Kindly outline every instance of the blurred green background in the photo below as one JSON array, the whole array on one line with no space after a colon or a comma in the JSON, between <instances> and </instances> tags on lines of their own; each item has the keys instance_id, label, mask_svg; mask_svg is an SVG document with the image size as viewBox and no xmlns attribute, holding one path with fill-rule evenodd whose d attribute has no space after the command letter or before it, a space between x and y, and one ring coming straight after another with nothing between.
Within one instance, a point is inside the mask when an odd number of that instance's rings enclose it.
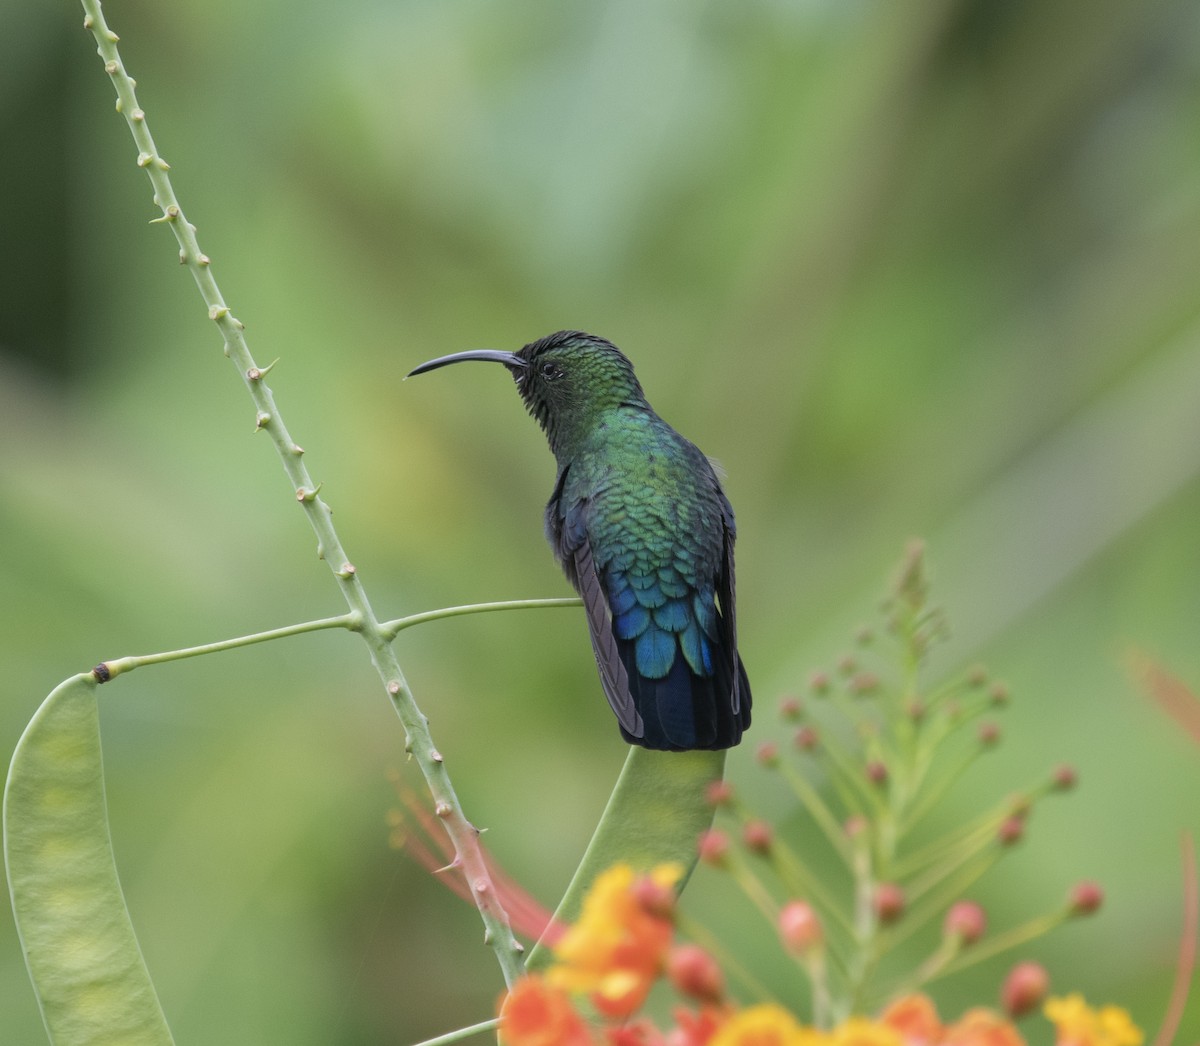
<instances>
[{"instance_id":1,"label":"blurred green background","mask_svg":"<svg viewBox=\"0 0 1200 1046\"><path fill-rule=\"evenodd\" d=\"M954 796L948 819L1025 785L1062 760L1080 768L1080 791L1037 810L1021 848L973 891L999 927L1057 904L1073 881L1091 876L1108 890L1104 912L1022 952L1047 964L1057 988L1125 1004L1152 1034L1166 1006L1180 926L1179 832L1200 825L1200 751L1132 685L1123 657L1138 647L1200 684L1200 14L1192 0L987 0L536 3L112 1L105 7L181 199L260 363L281 359L270 381L381 617L479 600L568 594L540 533L553 461L503 373L480 366L400 383L409 367L434 355L482 345L511 349L562 326L596 331L628 351L657 410L724 464L739 523L739 626L760 712L730 771L773 818L788 808L752 762L753 743L785 735L772 706L840 653L872 611L909 536L924 536L954 633L933 669L983 660L1012 687L1003 741ZM337 592L192 284L157 213L77 5L6 4L7 60L0 64L0 548L0 746L6 754L51 686L103 658L189 645L342 611ZM388 768L422 787L402 753L402 731L356 638L327 633L139 673L102 692L105 756L117 858L143 948L179 1042L356 1044L405 1043L487 1017L501 983L475 914L387 844ZM403 634L397 648L467 809L507 868L549 905L567 883L624 757L576 611L474 617ZM10 916L0 916L0 1038L13 1044L44 1041ZM729 895L716 875L699 875L690 903L737 948L765 939L722 914ZM1004 961L937 985L944 1014L994 1000ZM1178 1041L1200 1036L1196 1002Z\"/></svg>"}]
</instances>

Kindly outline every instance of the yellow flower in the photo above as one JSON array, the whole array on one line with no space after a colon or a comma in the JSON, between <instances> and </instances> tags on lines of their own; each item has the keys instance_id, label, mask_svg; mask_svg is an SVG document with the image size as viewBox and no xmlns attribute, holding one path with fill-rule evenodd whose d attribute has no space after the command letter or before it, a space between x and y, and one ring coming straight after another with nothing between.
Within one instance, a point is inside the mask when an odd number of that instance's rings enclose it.
<instances>
[{"instance_id":1,"label":"yellow flower","mask_svg":"<svg viewBox=\"0 0 1200 1046\"><path fill-rule=\"evenodd\" d=\"M1141 1046L1145 1036L1133 1023L1127 1011L1122 1008L1110 1005L1095 1009L1089 1006L1080 994L1073 993L1065 997L1052 997L1045 1003L1044 1014L1056 1027L1056 1046Z\"/></svg>"},{"instance_id":2,"label":"yellow flower","mask_svg":"<svg viewBox=\"0 0 1200 1046\"><path fill-rule=\"evenodd\" d=\"M546 974L551 984L573 992L589 993L596 1010L607 1017L627 1017L638 1010L662 969L673 931L669 916L640 901L635 889L638 879L630 865L618 864L599 875L585 897L579 919L567 930L554 949L556 964ZM680 865L659 865L649 874L650 885L660 891L669 891L684 873Z\"/></svg>"},{"instance_id":3,"label":"yellow flower","mask_svg":"<svg viewBox=\"0 0 1200 1046\"><path fill-rule=\"evenodd\" d=\"M832 1033L832 1046L904 1046L904 1039L897 1029L881 1022L862 1017L851 1017L838 1026Z\"/></svg>"},{"instance_id":4,"label":"yellow flower","mask_svg":"<svg viewBox=\"0 0 1200 1046\"><path fill-rule=\"evenodd\" d=\"M738 1012L722 1025L708 1042L708 1046L827 1046L828 1039L816 1030L801 1027L787 1010L772 1004L763 1004Z\"/></svg>"}]
</instances>

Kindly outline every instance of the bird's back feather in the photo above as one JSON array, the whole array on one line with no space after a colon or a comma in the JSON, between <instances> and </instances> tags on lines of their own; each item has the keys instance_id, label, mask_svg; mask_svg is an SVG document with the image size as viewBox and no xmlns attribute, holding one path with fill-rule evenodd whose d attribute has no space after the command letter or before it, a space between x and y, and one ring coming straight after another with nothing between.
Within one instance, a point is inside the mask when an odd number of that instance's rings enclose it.
<instances>
[{"instance_id":1,"label":"bird's back feather","mask_svg":"<svg viewBox=\"0 0 1200 1046\"><path fill-rule=\"evenodd\" d=\"M750 688L738 651L734 610L733 512L713 471L699 451L653 415L650 434L641 436L640 461L651 460L651 483L602 459L575 461L562 468L546 514L547 534L565 572L584 600L592 644L604 691L628 742L663 750L720 749L737 745L750 720Z\"/></svg>"}]
</instances>

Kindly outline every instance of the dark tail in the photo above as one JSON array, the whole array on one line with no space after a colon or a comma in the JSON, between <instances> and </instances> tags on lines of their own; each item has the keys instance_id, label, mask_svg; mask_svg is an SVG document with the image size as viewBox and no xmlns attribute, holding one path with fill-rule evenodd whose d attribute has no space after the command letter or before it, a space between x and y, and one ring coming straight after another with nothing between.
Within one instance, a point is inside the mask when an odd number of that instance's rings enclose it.
<instances>
[{"instance_id":1,"label":"dark tail","mask_svg":"<svg viewBox=\"0 0 1200 1046\"><path fill-rule=\"evenodd\" d=\"M627 742L652 749L674 751L727 749L738 744L751 721L751 691L743 663L735 653L736 669L729 657L718 654L714 675L707 677L696 676L691 670L681 653L677 653L671 671L663 679L650 679L637 673L633 644L622 644L621 655L627 669L633 698L644 725L643 737L633 737L622 728L622 734ZM734 671L737 678L737 711L734 707Z\"/></svg>"}]
</instances>

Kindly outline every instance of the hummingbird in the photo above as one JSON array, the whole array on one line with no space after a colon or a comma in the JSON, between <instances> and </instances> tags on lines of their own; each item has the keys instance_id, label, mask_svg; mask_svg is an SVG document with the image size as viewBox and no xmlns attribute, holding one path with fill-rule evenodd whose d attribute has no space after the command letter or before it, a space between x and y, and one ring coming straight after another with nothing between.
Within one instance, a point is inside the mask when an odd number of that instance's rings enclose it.
<instances>
[{"instance_id":1,"label":"hummingbird","mask_svg":"<svg viewBox=\"0 0 1200 1046\"><path fill-rule=\"evenodd\" d=\"M738 650L735 608L735 515L710 459L653 411L628 359L610 340L568 329L527 344L517 352L483 349L454 353L418 365L409 377L470 359L500 363L510 371L525 406L544 431L557 464L556 480L544 517L546 536L564 573L582 599L602 687L627 743L669 752L734 747L750 723L751 690Z\"/></svg>"}]
</instances>

